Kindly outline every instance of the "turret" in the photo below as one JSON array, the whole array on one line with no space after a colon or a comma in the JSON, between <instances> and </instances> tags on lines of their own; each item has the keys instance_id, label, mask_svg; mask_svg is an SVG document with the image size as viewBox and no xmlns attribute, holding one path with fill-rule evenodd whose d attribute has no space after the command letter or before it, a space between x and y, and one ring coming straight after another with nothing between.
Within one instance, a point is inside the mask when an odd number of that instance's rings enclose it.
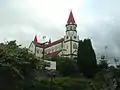
<instances>
[{"instance_id":1,"label":"turret","mask_svg":"<svg viewBox=\"0 0 120 90\"><path fill-rule=\"evenodd\" d=\"M72 11L71 11L69 15L69 16L66 26L66 31L67 31L71 30L76 31L77 24L76 24Z\"/></svg>"},{"instance_id":2,"label":"turret","mask_svg":"<svg viewBox=\"0 0 120 90\"><path fill-rule=\"evenodd\" d=\"M76 31L77 25L73 16L73 14L71 10L69 16L66 26L66 35L64 37L64 47L65 51L64 52L64 56L68 57L73 58L77 56L77 51L79 38L77 34L77 29Z\"/></svg>"}]
</instances>

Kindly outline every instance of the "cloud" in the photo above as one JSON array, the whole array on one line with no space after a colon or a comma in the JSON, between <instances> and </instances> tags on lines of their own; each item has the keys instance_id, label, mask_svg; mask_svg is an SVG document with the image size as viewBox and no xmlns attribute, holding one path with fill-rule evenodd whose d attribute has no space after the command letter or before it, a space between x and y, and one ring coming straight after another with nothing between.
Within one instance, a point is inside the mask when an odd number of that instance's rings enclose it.
<instances>
[{"instance_id":1,"label":"cloud","mask_svg":"<svg viewBox=\"0 0 120 90\"><path fill-rule=\"evenodd\" d=\"M65 17L68 16L69 10L72 8L77 8L78 5L76 1L75 3L73 0L67 4L68 2L68 0L65 1L59 0L58 1L54 0L48 1L50 0L9 0L1 0L0 3L0 34L1 32L0 39L1 37L0 41L3 41L4 39L5 38L9 40L9 38L11 38L19 40L20 42L21 43L26 44L23 42L26 42L27 44L28 40L30 42L35 34L39 34L37 35L41 37L40 38L45 35L49 37L55 38L57 39L58 37L61 38L63 34L64 33L65 29L64 30L60 29L62 27L58 26L63 23L66 23L67 18ZM52 35L54 31L54 30L61 33L60 36L57 35L55 36ZM22 36L23 38L20 37ZM77 1L79 0L75 0ZM64 13L66 14L63 14ZM28 39L29 37L29 40Z\"/></svg>"},{"instance_id":2,"label":"cloud","mask_svg":"<svg viewBox=\"0 0 120 90\"><path fill-rule=\"evenodd\" d=\"M39 38L39 41L43 41L42 38L43 36L47 36L47 40L52 37L52 40L56 40L59 38L63 37L65 34L65 25L68 18L69 13L70 9L72 9L76 22L78 25L77 30L80 37L80 39L89 38L91 38L93 43L94 48L96 52L96 54L101 53L99 54L104 54L104 48L107 44L108 48L107 51L109 55L107 55L112 57L116 56L119 57L120 53L120 45L119 41L120 41L119 37L120 32L119 28L120 28L119 22L120 24L120 10L119 12L120 4L120 0L0 0L0 40L1 42L6 39L7 40L12 40L16 39L19 43L25 45L23 46L28 46L31 41L32 40L33 40L35 34L37 34Z\"/></svg>"}]
</instances>

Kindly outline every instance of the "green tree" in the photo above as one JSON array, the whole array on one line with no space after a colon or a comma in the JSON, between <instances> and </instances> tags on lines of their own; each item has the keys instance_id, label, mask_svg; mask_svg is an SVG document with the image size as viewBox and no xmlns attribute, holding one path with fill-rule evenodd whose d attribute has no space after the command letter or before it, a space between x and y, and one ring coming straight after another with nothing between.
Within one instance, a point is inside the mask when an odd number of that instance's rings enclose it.
<instances>
[{"instance_id":1,"label":"green tree","mask_svg":"<svg viewBox=\"0 0 120 90\"><path fill-rule=\"evenodd\" d=\"M91 40L90 39L86 39L83 41L79 41L78 52L77 58L77 62L80 73L81 73L86 76L89 77L91 77L96 73L97 69L97 63L96 56L94 50L92 46Z\"/></svg>"},{"instance_id":2,"label":"green tree","mask_svg":"<svg viewBox=\"0 0 120 90\"><path fill-rule=\"evenodd\" d=\"M73 76L77 74L77 66L75 61L68 58L56 56L56 57L51 58L52 61L56 61L56 68L59 73L63 76Z\"/></svg>"},{"instance_id":3,"label":"green tree","mask_svg":"<svg viewBox=\"0 0 120 90\"><path fill-rule=\"evenodd\" d=\"M105 56L101 56L101 60L99 61L98 68L100 70L107 69L108 68L108 64L106 59L105 61Z\"/></svg>"},{"instance_id":4,"label":"green tree","mask_svg":"<svg viewBox=\"0 0 120 90\"><path fill-rule=\"evenodd\" d=\"M22 45L18 45L17 46L16 41L9 41L11 42L4 43L0 43L0 82L2 82L0 86L0 90L13 90L17 89L20 85L21 82L26 82L24 83L28 82L33 79L34 75L34 73L37 67L38 61L35 56L29 53L27 48L23 48L19 47Z\"/></svg>"}]
</instances>

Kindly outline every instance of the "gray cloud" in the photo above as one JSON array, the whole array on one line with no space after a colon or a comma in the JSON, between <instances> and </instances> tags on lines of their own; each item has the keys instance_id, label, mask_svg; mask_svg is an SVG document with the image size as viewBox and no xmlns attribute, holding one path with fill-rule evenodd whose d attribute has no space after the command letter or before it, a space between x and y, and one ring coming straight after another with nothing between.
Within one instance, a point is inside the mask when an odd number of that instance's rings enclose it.
<instances>
[{"instance_id":1,"label":"gray cloud","mask_svg":"<svg viewBox=\"0 0 120 90\"><path fill-rule=\"evenodd\" d=\"M29 0L0 0L0 39L1 43L4 39L11 40L12 40L16 39L17 41L25 46L28 46L36 33L39 37L39 41L42 41L42 38L44 35L47 36L47 41L50 37L53 40L57 40L57 39L62 37L65 33L65 26L68 15L69 14L65 12L72 8L66 8L67 2L63 6L65 7L57 7L56 3L57 2L52 3L47 7L48 4L44 2L43 4L42 1L38 3L29 3L34 1ZM96 52L96 54L101 53L99 54L104 54L104 48L107 44L108 47L107 52L108 52L108 56L112 57L117 56L115 57L119 57L120 53L120 38L119 40L120 34L120 29L119 31L120 25L119 26L120 20L120 9L119 11L120 5L120 0L80 0L83 1L82 6L79 6L80 3L79 0L75 0L75 5L77 6L73 11L76 21L78 25L78 33L81 39L87 38L91 38L93 43L94 48ZM63 2L65 1L61 1L60 3L62 6L62 2L65 3ZM51 9L52 6L56 6L52 8ZM60 19L64 18L63 19L63 20ZM46 5L41 5L44 4Z\"/></svg>"}]
</instances>

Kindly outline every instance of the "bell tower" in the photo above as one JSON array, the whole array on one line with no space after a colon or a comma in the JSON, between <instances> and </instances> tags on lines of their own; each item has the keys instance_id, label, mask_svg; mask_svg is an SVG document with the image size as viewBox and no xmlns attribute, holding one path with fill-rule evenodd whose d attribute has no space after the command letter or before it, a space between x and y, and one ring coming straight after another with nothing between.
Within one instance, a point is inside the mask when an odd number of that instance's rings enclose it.
<instances>
[{"instance_id":1,"label":"bell tower","mask_svg":"<svg viewBox=\"0 0 120 90\"><path fill-rule=\"evenodd\" d=\"M73 16L73 14L71 10L69 16L66 26L66 33L64 37L64 47L65 51L64 52L64 56L67 57L72 58L77 57L77 52L78 46L79 36L77 34L77 29L76 31L77 25Z\"/></svg>"}]
</instances>

